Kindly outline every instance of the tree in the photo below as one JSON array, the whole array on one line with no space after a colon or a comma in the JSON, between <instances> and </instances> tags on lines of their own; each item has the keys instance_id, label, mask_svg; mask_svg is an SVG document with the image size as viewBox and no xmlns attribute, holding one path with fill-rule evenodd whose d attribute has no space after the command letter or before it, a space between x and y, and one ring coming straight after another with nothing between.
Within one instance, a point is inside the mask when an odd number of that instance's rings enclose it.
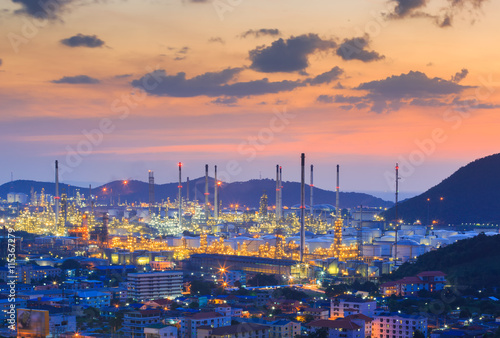
<instances>
[{"instance_id":1,"label":"tree","mask_svg":"<svg viewBox=\"0 0 500 338\"><path fill-rule=\"evenodd\" d=\"M318 329L317 329L307 335L303 335L300 337L309 338L328 338L328 329L326 328L320 328Z\"/></svg>"},{"instance_id":2,"label":"tree","mask_svg":"<svg viewBox=\"0 0 500 338\"><path fill-rule=\"evenodd\" d=\"M68 259L64 261L63 262L61 265L61 269L64 270L74 270L81 269L81 264L77 261L74 259Z\"/></svg>"},{"instance_id":3,"label":"tree","mask_svg":"<svg viewBox=\"0 0 500 338\"><path fill-rule=\"evenodd\" d=\"M213 282L208 281L204 281L200 279L196 279L192 281L191 282L191 295L210 295L214 286L215 286Z\"/></svg>"},{"instance_id":4,"label":"tree","mask_svg":"<svg viewBox=\"0 0 500 338\"><path fill-rule=\"evenodd\" d=\"M77 261L73 259L67 259L62 263L60 268L64 271L67 270L75 270L75 274L77 277L81 275L81 271L82 269L81 264Z\"/></svg>"},{"instance_id":5,"label":"tree","mask_svg":"<svg viewBox=\"0 0 500 338\"><path fill-rule=\"evenodd\" d=\"M199 307L199 303L194 301L192 302L187 306L191 309L198 309Z\"/></svg>"},{"instance_id":6,"label":"tree","mask_svg":"<svg viewBox=\"0 0 500 338\"><path fill-rule=\"evenodd\" d=\"M278 285L279 283L275 276L273 275L259 273L250 279L249 279L247 284L253 286L269 286Z\"/></svg>"},{"instance_id":7,"label":"tree","mask_svg":"<svg viewBox=\"0 0 500 338\"><path fill-rule=\"evenodd\" d=\"M109 321L109 325L113 328L113 332L115 332L121 328L123 324L124 312L122 311L118 311Z\"/></svg>"},{"instance_id":8,"label":"tree","mask_svg":"<svg viewBox=\"0 0 500 338\"><path fill-rule=\"evenodd\" d=\"M413 338L426 338L423 332L419 331L420 330L415 330L413 333Z\"/></svg>"},{"instance_id":9,"label":"tree","mask_svg":"<svg viewBox=\"0 0 500 338\"><path fill-rule=\"evenodd\" d=\"M305 323L308 323L314 320L314 316L313 316L309 314L304 317Z\"/></svg>"},{"instance_id":10,"label":"tree","mask_svg":"<svg viewBox=\"0 0 500 338\"><path fill-rule=\"evenodd\" d=\"M170 310L172 310L172 311L177 309L182 306L180 305L179 304L174 302L174 304L173 302L170 306Z\"/></svg>"},{"instance_id":11,"label":"tree","mask_svg":"<svg viewBox=\"0 0 500 338\"><path fill-rule=\"evenodd\" d=\"M330 284L326 287L325 294L328 297L336 297L345 294L349 289L348 285L346 284L340 284L336 285L332 284Z\"/></svg>"},{"instance_id":12,"label":"tree","mask_svg":"<svg viewBox=\"0 0 500 338\"><path fill-rule=\"evenodd\" d=\"M293 300L297 300L299 301L305 298L308 298L307 294L301 291L291 288L279 288L281 289L276 289L273 293L273 297L276 298L283 298Z\"/></svg>"},{"instance_id":13,"label":"tree","mask_svg":"<svg viewBox=\"0 0 500 338\"><path fill-rule=\"evenodd\" d=\"M468 319L472 317L472 315L469 309L467 308L460 310L459 318L462 319Z\"/></svg>"}]
</instances>

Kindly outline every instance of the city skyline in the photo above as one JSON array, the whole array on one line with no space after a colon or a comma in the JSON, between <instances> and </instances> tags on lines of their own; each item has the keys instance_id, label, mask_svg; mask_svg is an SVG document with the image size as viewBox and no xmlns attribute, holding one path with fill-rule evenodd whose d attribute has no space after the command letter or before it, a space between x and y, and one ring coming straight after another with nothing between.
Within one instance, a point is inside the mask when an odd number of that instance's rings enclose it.
<instances>
[{"instance_id":1,"label":"city skyline","mask_svg":"<svg viewBox=\"0 0 500 338\"><path fill-rule=\"evenodd\" d=\"M284 180L299 181L299 153L306 152L306 163L315 165L317 187L333 190L335 164L342 165L342 191L391 192L393 188L390 178L396 162L408 167L400 186L402 192L424 192L470 161L495 153L498 101L495 61L500 51L491 46L490 33L500 27L492 14L500 5L491 1L459 1L453 9L448 1L415 2L411 7L404 1L359 0L341 4L320 1L313 6L304 2L224 1L117 2L65 1L54 2L17 0L3 4L0 75L2 80L1 150L4 157L0 182L8 182L12 171L15 179L52 180L54 159L70 169L62 173L62 182L105 182L116 179L146 179L148 170L154 171L158 183L175 182L177 162L183 161L186 177L202 177L204 164L235 168L230 181L244 181L254 178L273 178L273 168L278 163L284 166ZM80 145L79 160L68 160Z\"/></svg>"}]
</instances>

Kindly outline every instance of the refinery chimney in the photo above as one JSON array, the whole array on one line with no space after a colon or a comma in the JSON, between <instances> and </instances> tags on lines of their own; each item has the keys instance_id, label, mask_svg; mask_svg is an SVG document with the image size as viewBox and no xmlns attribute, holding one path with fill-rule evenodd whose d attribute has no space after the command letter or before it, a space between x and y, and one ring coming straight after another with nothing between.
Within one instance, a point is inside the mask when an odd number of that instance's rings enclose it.
<instances>
[{"instance_id":1,"label":"refinery chimney","mask_svg":"<svg viewBox=\"0 0 500 338\"><path fill-rule=\"evenodd\" d=\"M336 181L337 179L336 188L336 219L340 219L341 217L340 207L339 202L339 165L337 165L337 172Z\"/></svg>"},{"instance_id":2,"label":"refinery chimney","mask_svg":"<svg viewBox=\"0 0 500 338\"><path fill-rule=\"evenodd\" d=\"M398 208L398 204L399 184L399 178L400 180L399 173L399 166L397 162L396 164L395 171L396 177L395 175L396 180L395 195L395 216L396 220L395 231L395 252L394 257L396 262L397 261L398 253L398 231L399 223Z\"/></svg>"},{"instance_id":3,"label":"refinery chimney","mask_svg":"<svg viewBox=\"0 0 500 338\"><path fill-rule=\"evenodd\" d=\"M186 195L186 202L190 201L189 200L189 190L190 182L189 177L187 177L186 190L187 190Z\"/></svg>"},{"instance_id":4,"label":"refinery chimney","mask_svg":"<svg viewBox=\"0 0 500 338\"><path fill-rule=\"evenodd\" d=\"M314 185L313 180L313 165L311 165L310 182L310 216L312 221L314 218L313 201L313 189Z\"/></svg>"},{"instance_id":5,"label":"refinery chimney","mask_svg":"<svg viewBox=\"0 0 500 338\"><path fill-rule=\"evenodd\" d=\"M181 178L182 180L181 172L182 164L180 161L178 164L179 169L179 173L178 196L178 212L179 228L183 227L182 226L182 187Z\"/></svg>"},{"instance_id":6,"label":"refinery chimney","mask_svg":"<svg viewBox=\"0 0 500 338\"><path fill-rule=\"evenodd\" d=\"M305 202L305 155L303 152L301 155L301 193L300 216L300 261L302 264L303 260L304 251L305 243L305 226L304 222Z\"/></svg>"},{"instance_id":7,"label":"refinery chimney","mask_svg":"<svg viewBox=\"0 0 500 338\"><path fill-rule=\"evenodd\" d=\"M59 187L59 181L58 164L58 160L56 160L55 163L55 225L57 230L58 228L59 222L60 206Z\"/></svg>"},{"instance_id":8,"label":"refinery chimney","mask_svg":"<svg viewBox=\"0 0 500 338\"><path fill-rule=\"evenodd\" d=\"M151 214L155 198L154 195L154 175L153 171L149 170L148 172L149 176L149 214Z\"/></svg>"},{"instance_id":9,"label":"refinery chimney","mask_svg":"<svg viewBox=\"0 0 500 338\"><path fill-rule=\"evenodd\" d=\"M90 183L89 185L89 203L91 207L91 213L92 217L94 213L94 203L92 195L92 188Z\"/></svg>"},{"instance_id":10,"label":"refinery chimney","mask_svg":"<svg viewBox=\"0 0 500 338\"><path fill-rule=\"evenodd\" d=\"M205 194L204 192L205 198L205 220L206 224L208 222L209 212L209 194L208 177L208 173L209 167L207 163L205 166Z\"/></svg>"},{"instance_id":11,"label":"refinery chimney","mask_svg":"<svg viewBox=\"0 0 500 338\"><path fill-rule=\"evenodd\" d=\"M280 189L279 170L279 165L276 165L276 194L275 213L276 219L277 221L281 218L280 213L280 209L279 205L280 201Z\"/></svg>"},{"instance_id":12,"label":"refinery chimney","mask_svg":"<svg viewBox=\"0 0 500 338\"><path fill-rule=\"evenodd\" d=\"M282 191L283 187L282 182L282 168L280 165L279 170L279 204L280 214L280 218L283 218L283 213L282 196Z\"/></svg>"},{"instance_id":13,"label":"refinery chimney","mask_svg":"<svg viewBox=\"0 0 500 338\"><path fill-rule=\"evenodd\" d=\"M215 183L214 190L214 217L217 222L219 213L218 210L219 206L218 201L218 189L217 170L217 165L215 165L215 173L214 180L215 178L214 185Z\"/></svg>"}]
</instances>

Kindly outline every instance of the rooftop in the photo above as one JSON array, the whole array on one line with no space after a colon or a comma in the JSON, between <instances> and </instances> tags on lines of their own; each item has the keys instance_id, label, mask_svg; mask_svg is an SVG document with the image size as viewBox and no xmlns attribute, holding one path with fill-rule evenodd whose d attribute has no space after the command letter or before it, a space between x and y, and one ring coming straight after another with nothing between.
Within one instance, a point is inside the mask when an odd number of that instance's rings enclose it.
<instances>
[{"instance_id":1,"label":"rooftop","mask_svg":"<svg viewBox=\"0 0 500 338\"><path fill-rule=\"evenodd\" d=\"M350 319L348 320L354 319L358 319L366 321L364 322L369 322L373 321L373 318L367 316L363 314L357 313L359 314L353 314L345 317L345 319Z\"/></svg>"},{"instance_id":2,"label":"rooftop","mask_svg":"<svg viewBox=\"0 0 500 338\"><path fill-rule=\"evenodd\" d=\"M447 275L443 272L439 271L425 271L418 274L417 275L417 276L422 277L442 276L446 276Z\"/></svg>"},{"instance_id":3,"label":"rooftop","mask_svg":"<svg viewBox=\"0 0 500 338\"><path fill-rule=\"evenodd\" d=\"M357 330L361 328L362 327L358 325L349 320L350 319L340 318L342 319L332 320L318 320L310 322L308 325L314 327L329 328L336 329Z\"/></svg>"},{"instance_id":4,"label":"rooftop","mask_svg":"<svg viewBox=\"0 0 500 338\"><path fill-rule=\"evenodd\" d=\"M224 316L216 312L199 312L197 313L196 313L187 317L187 318L199 320L202 319L207 319L220 317Z\"/></svg>"},{"instance_id":5,"label":"rooftop","mask_svg":"<svg viewBox=\"0 0 500 338\"><path fill-rule=\"evenodd\" d=\"M238 333L242 333L256 331L265 330L269 329L269 326L262 325L253 323L243 323L239 324L216 328L212 330L211 335L221 336L230 335Z\"/></svg>"}]
</instances>

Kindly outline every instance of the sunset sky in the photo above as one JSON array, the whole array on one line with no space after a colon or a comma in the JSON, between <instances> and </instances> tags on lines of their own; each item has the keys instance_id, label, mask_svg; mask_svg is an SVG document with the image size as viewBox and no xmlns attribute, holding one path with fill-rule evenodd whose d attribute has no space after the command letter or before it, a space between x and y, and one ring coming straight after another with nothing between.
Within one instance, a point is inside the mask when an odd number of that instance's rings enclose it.
<instances>
[{"instance_id":1,"label":"sunset sky","mask_svg":"<svg viewBox=\"0 0 500 338\"><path fill-rule=\"evenodd\" d=\"M0 184L13 179L53 180L53 160L60 160L63 182L101 183L117 179L147 180L147 169L154 170L157 183L176 181L176 162L184 162L184 174L193 178L204 175L204 164L218 165L224 181L241 181L261 177L273 178L276 163L284 166L284 180L300 180L300 153L305 152L307 165L314 164L316 186L333 190L335 164L342 165L342 191L391 192L395 162L401 162L401 192L408 194L428 189L468 162L498 152L500 113L500 49L495 35L500 31L500 2L483 0L353 0L349 1L311 0L5 0L0 4L0 151L1 157Z\"/></svg>"}]
</instances>

